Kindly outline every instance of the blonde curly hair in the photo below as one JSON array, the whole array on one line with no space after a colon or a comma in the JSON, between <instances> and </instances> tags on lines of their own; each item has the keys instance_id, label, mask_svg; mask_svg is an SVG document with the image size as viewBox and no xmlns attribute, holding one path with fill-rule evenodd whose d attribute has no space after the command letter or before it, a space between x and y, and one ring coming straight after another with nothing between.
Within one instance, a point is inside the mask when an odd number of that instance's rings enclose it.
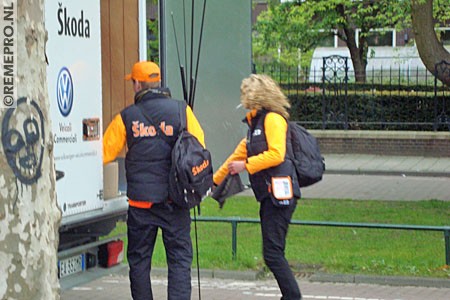
<instances>
[{"instance_id":1,"label":"blonde curly hair","mask_svg":"<svg viewBox=\"0 0 450 300\"><path fill-rule=\"evenodd\" d=\"M277 113L288 119L289 115L288 110L291 106L287 97L283 93L277 83L270 77L266 75L258 74L259 75L252 74L250 77L243 79L240 89L241 93L241 102L244 108L249 109L254 109L258 110L265 109L269 111Z\"/></svg>"}]
</instances>

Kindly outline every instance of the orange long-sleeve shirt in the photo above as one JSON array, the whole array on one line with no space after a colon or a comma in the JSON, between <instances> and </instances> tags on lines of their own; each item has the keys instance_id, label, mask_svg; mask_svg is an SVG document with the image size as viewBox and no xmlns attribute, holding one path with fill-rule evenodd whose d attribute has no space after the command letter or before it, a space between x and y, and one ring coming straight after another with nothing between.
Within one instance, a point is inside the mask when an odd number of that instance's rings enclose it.
<instances>
[{"instance_id":1,"label":"orange long-sleeve shirt","mask_svg":"<svg viewBox=\"0 0 450 300\"><path fill-rule=\"evenodd\" d=\"M264 127L268 148L268 150L251 157L247 157L246 138L242 139L233 152L215 173L213 178L216 185L220 184L228 173L228 163L232 161L246 161L246 169L251 175L265 169L279 165L284 161L286 152L286 136L288 125L284 117L276 113L270 112L265 116ZM252 119L256 116L257 111L253 110L247 113L247 120L251 123Z\"/></svg>"},{"instance_id":2,"label":"orange long-sleeve shirt","mask_svg":"<svg viewBox=\"0 0 450 300\"><path fill-rule=\"evenodd\" d=\"M120 114L117 114L111 122L105 132L103 138L103 163L105 164L113 161L126 145L126 128L124 123ZM186 110L187 131L196 137L205 148L204 133L197 119L193 113L191 108L187 105ZM149 208L153 205L151 202L135 201L136 199L129 199L129 205L140 208Z\"/></svg>"}]
</instances>

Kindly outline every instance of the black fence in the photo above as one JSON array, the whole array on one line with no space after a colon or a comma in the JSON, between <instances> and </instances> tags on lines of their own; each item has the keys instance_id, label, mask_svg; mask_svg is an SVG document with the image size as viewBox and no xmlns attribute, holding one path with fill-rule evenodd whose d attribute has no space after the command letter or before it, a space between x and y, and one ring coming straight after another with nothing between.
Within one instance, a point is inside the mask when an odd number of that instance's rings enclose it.
<instances>
[{"instance_id":1,"label":"black fence","mask_svg":"<svg viewBox=\"0 0 450 300\"><path fill-rule=\"evenodd\" d=\"M302 69L275 64L255 66L255 72L269 75L277 81L290 99L292 105L291 119L310 128L321 129L385 130L445 131L450 131L450 110L448 100L450 96L450 87L446 86L425 69L396 69L390 68L370 69L366 70L366 79L364 83L356 82L354 71L349 69L347 58L338 56L323 57L323 67L319 69ZM447 76L450 76L450 64L443 61L435 66Z\"/></svg>"}]
</instances>

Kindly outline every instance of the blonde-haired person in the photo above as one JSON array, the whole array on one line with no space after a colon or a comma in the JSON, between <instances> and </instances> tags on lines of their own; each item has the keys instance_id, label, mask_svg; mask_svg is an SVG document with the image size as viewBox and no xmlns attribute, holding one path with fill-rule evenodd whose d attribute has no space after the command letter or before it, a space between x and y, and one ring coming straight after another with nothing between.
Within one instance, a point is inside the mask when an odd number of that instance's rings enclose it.
<instances>
[{"instance_id":1,"label":"blonde-haired person","mask_svg":"<svg viewBox=\"0 0 450 300\"><path fill-rule=\"evenodd\" d=\"M297 282L284 255L287 234L290 221L300 195L300 189L297 182L295 170L292 161L286 158L287 146L288 125L287 121L289 114L287 110L290 106L287 98L273 79L265 75L253 75L243 80L241 86L241 102L244 108L249 110L244 121L248 126L247 138L242 139L234 151L216 172L214 176L214 184L219 185L228 173L235 174L245 170L249 173L250 182L257 201L260 202L260 215L263 246L263 255L266 264L273 273L277 281L282 294L282 300L298 300L302 298Z\"/></svg>"}]
</instances>

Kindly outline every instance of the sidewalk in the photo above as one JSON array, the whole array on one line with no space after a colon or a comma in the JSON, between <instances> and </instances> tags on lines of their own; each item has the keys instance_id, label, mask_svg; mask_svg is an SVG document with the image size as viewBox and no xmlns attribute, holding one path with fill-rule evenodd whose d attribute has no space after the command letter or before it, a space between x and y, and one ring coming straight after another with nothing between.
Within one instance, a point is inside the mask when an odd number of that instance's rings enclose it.
<instances>
[{"instance_id":1,"label":"sidewalk","mask_svg":"<svg viewBox=\"0 0 450 300\"><path fill-rule=\"evenodd\" d=\"M378 155L356 154L324 154L327 174L346 174L385 175L425 176L444 177L450 177L450 157L434 157L412 156L386 156Z\"/></svg>"},{"instance_id":2,"label":"sidewalk","mask_svg":"<svg viewBox=\"0 0 450 300\"><path fill-rule=\"evenodd\" d=\"M312 280L306 277L298 278L298 283L303 295L303 300L331 299L336 300L429 300L445 300L450 299L450 281L445 279L437 280L430 279L393 277L333 275L323 280ZM249 272L220 272L217 277L213 277L209 271L201 270L200 284L201 298L209 300L233 300L237 299L254 300L279 300L281 296L277 283L273 278L266 278L255 280ZM69 289L62 289L61 300L91 300L131 299L127 268L119 265L115 270L89 282ZM154 299L167 299L167 275L164 270L153 270L152 275L152 287ZM196 275L196 270L193 269L192 282L192 294L191 299L195 300L199 299L199 285Z\"/></svg>"},{"instance_id":3,"label":"sidewalk","mask_svg":"<svg viewBox=\"0 0 450 300\"><path fill-rule=\"evenodd\" d=\"M322 181L312 186L302 189L303 198L315 198L367 200L382 200L409 201L432 200L450 201L450 157L443 158L410 156L387 156L354 154L350 155L334 154L329 154L325 156L326 170Z\"/></svg>"},{"instance_id":4,"label":"sidewalk","mask_svg":"<svg viewBox=\"0 0 450 300\"><path fill-rule=\"evenodd\" d=\"M302 189L302 198L325 199L383 200L406 201L435 200L450 201L450 157L441 158L414 156L389 156L354 154L324 154L326 169L322 181ZM247 195L254 195L250 188L241 193ZM247 177L242 177L244 183L248 182Z\"/></svg>"}]
</instances>

